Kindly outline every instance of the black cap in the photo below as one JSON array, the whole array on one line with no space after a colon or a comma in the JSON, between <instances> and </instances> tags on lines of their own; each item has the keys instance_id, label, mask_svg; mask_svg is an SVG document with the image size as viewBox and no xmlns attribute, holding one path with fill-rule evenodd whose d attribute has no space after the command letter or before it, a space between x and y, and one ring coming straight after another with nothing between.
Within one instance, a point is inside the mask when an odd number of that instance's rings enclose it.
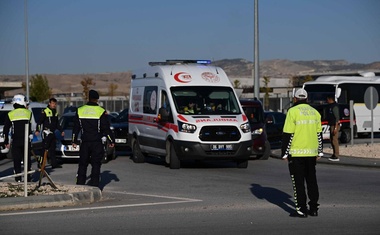
<instances>
[{"instance_id":1,"label":"black cap","mask_svg":"<svg viewBox=\"0 0 380 235\"><path fill-rule=\"evenodd\" d=\"M90 90L89 93L89 99L99 99L99 95L97 91L93 90Z\"/></svg>"}]
</instances>

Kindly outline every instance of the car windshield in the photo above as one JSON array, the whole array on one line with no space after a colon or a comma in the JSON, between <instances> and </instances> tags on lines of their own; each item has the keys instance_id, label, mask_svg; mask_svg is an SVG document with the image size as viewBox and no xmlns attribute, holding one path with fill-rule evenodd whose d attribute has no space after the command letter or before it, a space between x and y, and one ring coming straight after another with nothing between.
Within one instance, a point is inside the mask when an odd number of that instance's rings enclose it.
<instances>
[{"instance_id":1,"label":"car windshield","mask_svg":"<svg viewBox=\"0 0 380 235\"><path fill-rule=\"evenodd\" d=\"M120 112L118 116L111 119L112 122L115 123L123 123L128 122L128 109L125 109L121 112Z\"/></svg>"},{"instance_id":2,"label":"car windshield","mask_svg":"<svg viewBox=\"0 0 380 235\"><path fill-rule=\"evenodd\" d=\"M74 123L73 118L74 120L74 115L70 115L72 116L62 116L60 119L60 124L64 130L71 129L73 129Z\"/></svg>"},{"instance_id":3,"label":"car windshield","mask_svg":"<svg viewBox=\"0 0 380 235\"><path fill-rule=\"evenodd\" d=\"M233 90L229 87L212 87L190 86L188 87L172 87L171 91L177 112L180 114L193 114L197 115L202 114L214 114L218 115L229 114L241 114L238 102L236 98Z\"/></svg>"},{"instance_id":4,"label":"car windshield","mask_svg":"<svg viewBox=\"0 0 380 235\"><path fill-rule=\"evenodd\" d=\"M264 121L264 117L263 112L261 107L243 107L244 112L249 120L250 124L263 123Z\"/></svg>"}]
</instances>

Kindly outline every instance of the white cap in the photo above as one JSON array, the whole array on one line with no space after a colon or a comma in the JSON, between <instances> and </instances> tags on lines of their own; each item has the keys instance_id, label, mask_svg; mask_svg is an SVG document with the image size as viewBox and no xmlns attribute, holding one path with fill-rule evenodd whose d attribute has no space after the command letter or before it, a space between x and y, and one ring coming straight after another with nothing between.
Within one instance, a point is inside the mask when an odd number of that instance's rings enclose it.
<instances>
[{"instance_id":1,"label":"white cap","mask_svg":"<svg viewBox=\"0 0 380 235\"><path fill-rule=\"evenodd\" d=\"M307 95L308 97L306 90L305 90L301 88L302 89L298 89L295 94L294 97L300 99L307 99Z\"/></svg>"}]
</instances>

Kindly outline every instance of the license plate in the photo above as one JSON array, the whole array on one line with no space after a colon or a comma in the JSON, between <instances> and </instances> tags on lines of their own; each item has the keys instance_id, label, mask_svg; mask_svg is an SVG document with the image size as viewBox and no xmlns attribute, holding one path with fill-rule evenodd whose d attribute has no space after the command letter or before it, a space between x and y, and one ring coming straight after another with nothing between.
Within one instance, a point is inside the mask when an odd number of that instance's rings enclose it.
<instances>
[{"instance_id":1,"label":"license plate","mask_svg":"<svg viewBox=\"0 0 380 235\"><path fill-rule=\"evenodd\" d=\"M233 144L214 144L210 145L211 150L215 150L213 151L220 150L233 150Z\"/></svg>"},{"instance_id":2,"label":"license plate","mask_svg":"<svg viewBox=\"0 0 380 235\"><path fill-rule=\"evenodd\" d=\"M115 139L115 143L127 143L127 140L125 139Z\"/></svg>"},{"instance_id":3,"label":"license plate","mask_svg":"<svg viewBox=\"0 0 380 235\"><path fill-rule=\"evenodd\" d=\"M80 148L78 144L76 147L75 149L72 145L68 145L66 148L66 151L79 151Z\"/></svg>"}]
</instances>

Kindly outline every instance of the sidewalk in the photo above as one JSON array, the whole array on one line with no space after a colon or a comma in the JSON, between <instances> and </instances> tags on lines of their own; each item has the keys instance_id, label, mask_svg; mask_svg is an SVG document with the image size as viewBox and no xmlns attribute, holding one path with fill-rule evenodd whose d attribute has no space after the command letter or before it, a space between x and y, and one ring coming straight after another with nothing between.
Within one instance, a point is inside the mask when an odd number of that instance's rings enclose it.
<instances>
[{"instance_id":1,"label":"sidewalk","mask_svg":"<svg viewBox=\"0 0 380 235\"><path fill-rule=\"evenodd\" d=\"M365 167L369 167L380 168L380 159L372 158L365 158L346 156L340 156L340 161L335 162L333 161L329 161L328 158L332 155L330 154L325 153L323 157L319 160L318 159L318 164L328 164L343 165L350 166ZM271 150L271 157L274 158L281 159L281 149Z\"/></svg>"}]
</instances>

